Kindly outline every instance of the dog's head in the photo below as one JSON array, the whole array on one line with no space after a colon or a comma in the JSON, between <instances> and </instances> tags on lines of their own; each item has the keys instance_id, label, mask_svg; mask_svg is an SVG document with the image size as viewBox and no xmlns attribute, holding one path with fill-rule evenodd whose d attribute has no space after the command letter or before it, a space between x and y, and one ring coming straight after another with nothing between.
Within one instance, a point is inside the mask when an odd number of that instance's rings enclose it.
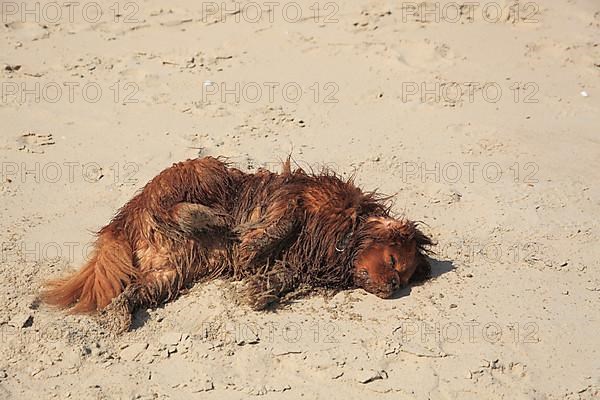
<instances>
[{"instance_id":1,"label":"dog's head","mask_svg":"<svg viewBox=\"0 0 600 400\"><path fill-rule=\"evenodd\" d=\"M413 222L381 217L372 217L365 222L359 233L360 237L360 243L353 262L353 277L355 285L382 298L389 298L398 289L406 285L411 281L425 280L430 274L431 267L425 256L427 246L432 245L432 241L420 231L416 227Z\"/></svg>"}]
</instances>

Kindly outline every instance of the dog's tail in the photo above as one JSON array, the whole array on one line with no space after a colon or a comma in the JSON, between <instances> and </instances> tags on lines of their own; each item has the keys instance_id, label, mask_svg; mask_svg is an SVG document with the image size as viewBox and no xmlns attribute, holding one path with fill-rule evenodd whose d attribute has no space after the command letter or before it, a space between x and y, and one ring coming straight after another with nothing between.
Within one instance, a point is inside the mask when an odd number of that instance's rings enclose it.
<instances>
[{"instance_id":1,"label":"dog's tail","mask_svg":"<svg viewBox=\"0 0 600 400\"><path fill-rule=\"evenodd\" d=\"M133 264L133 253L131 247L126 239L117 237L109 230L100 233L91 258L83 268L66 278L47 282L45 290L41 293L41 298L45 303L62 308L71 307L70 312L75 313L83 313L102 309L110 303L112 299L120 294L128 284L134 280L137 274Z\"/></svg>"}]
</instances>

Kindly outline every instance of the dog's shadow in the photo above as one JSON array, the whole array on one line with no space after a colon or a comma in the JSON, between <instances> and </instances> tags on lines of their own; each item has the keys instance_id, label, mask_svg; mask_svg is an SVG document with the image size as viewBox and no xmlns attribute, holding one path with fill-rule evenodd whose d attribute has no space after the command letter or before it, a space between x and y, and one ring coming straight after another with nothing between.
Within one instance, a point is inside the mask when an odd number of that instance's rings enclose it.
<instances>
[{"instance_id":1,"label":"dog's shadow","mask_svg":"<svg viewBox=\"0 0 600 400\"><path fill-rule=\"evenodd\" d=\"M393 300L401 298L407 296L411 293L412 287L427 284L436 279L442 275L453 270L455 267L452 261L448 260L437 260L429 257L431 268L431 274L430 278L422 282L418 282L409 284L408 286L397 291L390 299Z\"/></svg>"},{"instance_id":2,"label":"dog's shadow","mask_svg":"<svg viewBox=\"0 0 600 400\"><path fill-rule=\"evenodd\" d=\"M130 328L131 331L135 330L142 327L151 317L149 311L148 313L148 309L142 308L140 308L135 311L132 316L132 322Z\"/></svg>"}]
</instances>

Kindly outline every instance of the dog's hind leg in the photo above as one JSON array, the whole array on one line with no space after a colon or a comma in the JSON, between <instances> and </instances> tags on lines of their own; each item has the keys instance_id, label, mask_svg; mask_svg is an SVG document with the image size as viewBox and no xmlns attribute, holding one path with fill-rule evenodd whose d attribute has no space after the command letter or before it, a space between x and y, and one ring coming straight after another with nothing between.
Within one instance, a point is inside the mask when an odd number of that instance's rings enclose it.
<instances>
[{"instance_id":1,"label":"dog's hind leg","mask_svg":"<svg viewBox=\"0 0 600 400\"><path fill-rule=\"evenodd\" d=\"M148 307L154 307L176 297L182 288L180 275L176 269L163 269L150 272L141 277L139 281L129 285L125 289L121 294L114 298L110 304L99 312L98 317L98 321L102 327L111 333L116 334L128 331L132 322L132 314L138 309Z\"/></svg>"},{"instance_id":2,"label":"dog's hind leg","mask_svg":"<svg viewBox=\"0 0 600 400\"><path fill-rule=\"evenodd\" d=\"M171 210L170 213L178 228L189 237L196 237L211 234L227 234L229 231L229 221L230 217L225 213L204 205L200 204L185 202L176 204Z\"/></svg>"},{"instance_id":3,"label":"dog's hind leg","mask_svg":"<svg viewBox=\"0 0 600 400\"><path fill-rule=\"evenodd\" d=\"M124 291L99 313L99 321L102 326L112 333L120 333L128 330L132 321L132 313L138 308L155 307L178 296L183 288L196 280L198 272L197 268L203 265L200 255L200 249L192 239L167 246L159 252L153 247L148 248L138 254L144 267L140 272L136 280L127 286Z\"/></svg>"},{"instance_id":4,"label":"dog's hind leg","mask_svg":"<svg viewBox=\"0 0 600 400\"><path fill-rule=\"evenodd\" d=\"M96 319L100 326L110 333L116 335L128 331L132 321L132 314L135 309L135 303L136 294L139 285L135 284L131 284L125 288L125 290L116 297L112 299L112 302L110 303L97 314Z\"/></svg>"}]
</instances>

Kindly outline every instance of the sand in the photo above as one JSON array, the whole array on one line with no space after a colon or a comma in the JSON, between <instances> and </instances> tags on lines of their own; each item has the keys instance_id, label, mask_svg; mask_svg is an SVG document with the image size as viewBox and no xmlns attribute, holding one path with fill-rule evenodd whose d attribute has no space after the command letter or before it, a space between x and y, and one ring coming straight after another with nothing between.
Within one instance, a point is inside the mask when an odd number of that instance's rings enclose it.
<instances>
[{"instance_id":1,"label":"sand","mask_svg":"<svg viewBox=\"0 0 600 400\"><path fill-rule=\"evenodd\" d=\"M0 399L45 398L151 399L206 398L225 399L268 398L513 399L594 399L600 394L600 273L598 264L600 151L600 7L595 0L460 3L366 1L269 3L236 3L146 0L142 2L40 3L2 1L0 17L0 244ZM137 312L133 330L119 337L107 336L90 316L65 315L35 302L42 282L82 265L94 235L145 182L172 163L197 156L222 155L246 171L263 166L275 170L288 153L304 168L330 166L346 177L354 172L361 187L395 195L395 212L423 222L423 229L439 242L433 260L434 278L421 286L404 289L392 300L382 300L357 289L328 297L314 295L267 313L256 313L236 303L237 284L223 281L199 285L166 306Z\"/></svg>"}]
</instances>

